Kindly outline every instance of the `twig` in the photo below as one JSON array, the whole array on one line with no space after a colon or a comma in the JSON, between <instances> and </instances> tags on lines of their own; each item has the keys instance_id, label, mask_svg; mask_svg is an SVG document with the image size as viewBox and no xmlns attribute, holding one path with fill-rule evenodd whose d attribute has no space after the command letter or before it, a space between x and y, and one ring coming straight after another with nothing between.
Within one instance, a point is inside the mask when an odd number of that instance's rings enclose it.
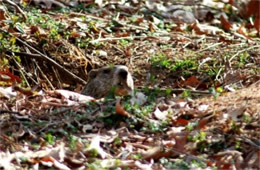
<instances>
[{"instance_id":1,"label":"twig","mask_svg":"<svg viewBox=\"0 0 260 170\"><path fill-rule=\"evenodd\" d=\"M241 53L247 51L254 48L260 47L260 45L259 44L254 46L252 46L248 48L239 51L229 59L229 63L231 63L232 60ZM230 65L231 65L231 64Z\"/></svg>"},{"instance_id":2,"label":"twig","mask_svg":"<svg viewBox=\"0 0 260 170\"><path fill-rule=\"evenodd\" d=\"M98 17L91 15L84 14L75 12L73 12L69 15L84 16L88 18L94 19L102 21L110 22L111 21L100 17ZM128 23L124 23L120 22L121 25L133 28L142 30L146 30L150 28L147 27L143 27L134 25Z\"/></svg>"},{"instance_id":3,"label":"twig","mask_svg":"<svg viewBox=\"0 0 260 170\"><path fill-rule=\"evenodd\" d=\"M21 8L15 3L9 0L3 0L3 2L5 2L12 6L16 9L16 12L18 12L22 14L22 16L24 19L25 21L27 19L26 16Z\"/></svg>"},{"instance_id":4,"label":"twig","mask_svg":"<svg viewBox=\"0 0 260 170\"><path fill-rule=\"evenodd\" d=\"M16 55L22 56L26 56L31 57L37 59L44 59L40 56L42 55L36 54L32 54L24 52L18 52L10 51L6 51L7 54L12 55L12 53Z\"/></svg>"},{"instance_id":5,"label":"twig","mask_svg":"<svg viewBox=\"0 0 260 170\"><path fill-rule=\"evenodd\" d=\"M46 80L50 86L52 90L56 89L54 87L48 78L43 72L39 66L37 62L35 62L36 66L39 70L42 75ZM35 59L32 60L35 61Z\"/></svg>"},{"instance_id":6,"label":"twig","mask_svg":"<svg viewBox=\"0 0 260 170\"><path fill-rule=\"evenodd\" d=\"M257 144L251 140L245 137L241 137L241 139L245 141L247 143L248 143L253 146L259 150L260 150L260 145Z\"/></svg>"},{"instance_id":7,"label":"twig","mask_svg":"<svg viewBox=\"0 0 260 170\"><path fill-rule=\"evenodd\" d=\"M24 41L17 37L16 40L21 43L27 47L40 55L46 60L57 67L58 68L63 71L67 74L69 75L76 80L81 83L86 84L86 81L84 80L72 73L70 71L63 67L55 61L46 55L45 55L30 45ZM6 33L6 31L1 28L0 29L1 31Z\"/></svg>"},{"instance_id":8,"label":"twig","mask_svg":"<svg viewBox=\"0 0 260 170\"><path fill-rule=\"evenodd\" d=\"M174 89L168 88L172 91L170 92L178 92L176 93L181 92L188 91L192 93L207 94L212 94L210 92L206 91L197 90L185 89ZM160 88L159 90L164 91L168 90L165 88ZM154 89L149 89L152 90ZM141 90L140 88L139 90Z\"/></svg>"},{"instance_id":9,"label":"twig","mask_svg":"<svg viewBox=\"0 0 260 170\"><path fill-rule=\"evenodd\" d=\"M21 66L16 60L13 56L11 56L13 59L15 63L18 67L20 71L20 72L24 79L27 85L27 86L31 88L31 87L27 79L26 80L26 75L25 77L24 73L29 77L32 77L30 76L29 76L27 72L25 71L24 67ZM33 81L35 80L31 78Z\"/></svg>"},{"instance_id":10,"label":"twig","mask_svg":"<svg viewBox=\"0 0 260 170\"><path fill-rule=\"evenodd\" d=\"M216 43L205 48L195 52L196 53L197 53L208 50L209 49L220 45L224 43L222 42L218 42L220 43Z\"/></svg>"},{"instance_id":11,"label":"twig","mask_svg":"<svg viewBox=\"0 0 260 170\"><path fill-rule=\"evenodd\" d=\"M0 110L0 114L7 113L17 114L21 114L21 113L13 111L7 110Z\"/></svg>"},{"instance_id":12,"label":"twig","mask_svg":"<svg viewBox=\"0 0 260 170\"><path fill-rule=\"evenodd\" d=\"M102 41L118 40L127 39L131 39L134 40L132 39L146 38L151 36L129 36L127 37L115 37L101 38L89 41L91 42L89 43L96 43Z\"/></svg>"}]
</instances>

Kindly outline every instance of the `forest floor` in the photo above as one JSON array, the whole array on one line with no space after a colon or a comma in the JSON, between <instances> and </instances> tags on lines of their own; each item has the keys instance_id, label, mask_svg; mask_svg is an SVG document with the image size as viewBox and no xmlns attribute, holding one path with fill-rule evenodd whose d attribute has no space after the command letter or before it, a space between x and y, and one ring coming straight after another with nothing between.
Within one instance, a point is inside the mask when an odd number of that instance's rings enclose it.
<instances>
[{"instance_id":1,"label":"forest floor","mask_svg":"<svg viewBox=\"0 0 260 170\"><path fill-rule=\"evenodd\" d=\"M160 169L260 169L260 60L259 15L254 12L259 4L252 5L253 0L248 3L248 11L241 11L238 4L225 3L220 1L212 6L201 3L187 4L182 1L178 4L147 1L111 2L91 2L75 7L59 9L54 8L46 9L30 4L19 4L19 8L7 0L0 3L0 53L0 168L9 169ZM112 95L98 100L79 94L86 83L89 71L105 65L127 65L132 74L135 86L134 96L117 97ZM250 18L243 18L242 12Z\"/></svg>"}]
</instances>

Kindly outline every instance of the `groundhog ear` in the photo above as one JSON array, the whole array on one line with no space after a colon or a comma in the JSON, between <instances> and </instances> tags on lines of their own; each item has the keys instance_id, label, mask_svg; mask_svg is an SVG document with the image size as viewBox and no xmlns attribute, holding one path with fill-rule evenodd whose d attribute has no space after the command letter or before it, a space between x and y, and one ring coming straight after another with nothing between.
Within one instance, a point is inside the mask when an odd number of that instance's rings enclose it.
<instances>
[{"instance_id":1,"label":"groundhog ear","mask_svg":"<svg viewBox=\"0 0 260 170\"><path fill-rule=\"evenodd\" d=\"M93 79L97 76L98 72L97 70L91 70L89 73L88 77L90 78L88 79Z\"/></svg>"},{"instance_id":2,"label":"groundhog ear","mask_svg":"<svg viewBox=\"0 0 260 170\"><path fill-rule=\"evenodd\" d=\"M124 79L128 78L127 77L128 72L127 71L122 69L121 71L120 69L118 73L119 77L120 77Z\"/></svg>"}]
</instances>

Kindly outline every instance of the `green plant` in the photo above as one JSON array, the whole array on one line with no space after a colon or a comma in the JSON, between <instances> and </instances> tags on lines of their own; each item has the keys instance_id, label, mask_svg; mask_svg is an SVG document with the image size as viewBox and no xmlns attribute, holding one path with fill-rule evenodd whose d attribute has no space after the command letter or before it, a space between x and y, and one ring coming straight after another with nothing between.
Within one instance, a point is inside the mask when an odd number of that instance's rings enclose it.
<instances>
[{"instance_id":1,"label":"green plant","mask_svg":"<svg viewBox=\"0 0 260 170\"><path fill-rule=\"evenodd\" d=\"M191 167L200 168L205 169L207 167L205 163L201 161L196 160L192 160L191 165Z\"/></svg>"},{"instance_id":2,"label":"green plant","mask_svg":"<svg viewBox=\"0 0 260 170\"><path fill-rule=\"evenodd\" d=\"M242 67L246 65L248 57L250 56L247 52L243 52L245 53L241 53L239 56L239 60L237 64L239 66L237 67Z\"/></svg>"},{"instance_id":3,"label":"green plant","mask_svg":"<svg viewBox=\"0 0 260 170\"><path fill-rule=\"evenodd\" d=\"M69 143L69 147L71 150L75 150L78 139L77 137L70 135L68 137Z\"/></svg>"},{"instance_id":4,"label":"green plant","mask_svg":"<svg viewBox=\"0 0 260 170\"><path fill-rule=\"evenodd\" d=\"M160 52L161 53L158 53L153 56L152 55L151 61L153 66L156 67L165 68L169 68L170 64L170 60L168 59L164 53Z\"/></svg>"},{"instance_id":5,"label":"green plant","mask_svg":"<svg viewBox=\"0 0 260 170\"><path fill-rule=\"evenodd\" d=\"M190 168L189 164L184 161L179 159L174 159L176 160L170 161L169 159L162 157L164 158L162 158L158 161L167 169L175 169L182 170L186 170L190 169Z\"/></svg>"},{"instance_id":6,"label":"green plant","mask_svg":"<svg viewBox=\"0 0 260 170\"><path fill-rule=\"evenodd\" d=\"M190 59L185 59L183 60L177 61L176 63L172 65L170 69L174 72L174 71L183 70L189 71L196 70L198 66L194 60Z\"/></svg>"},{"instance_id":7,"label":"green plant","mask_svg":"<svg viewBox=\"0 0 260 170\"><path fill-rule=\"evenodd\" d=\"M143 159L141 154L138 153L136 154L131 155L132 158L136 160L142 160Z\"/></svg>"},{"instance_id":8,"label":"green plant","mask_svg":"<svg viewBox=\"0 0 260 170\"><path fill-rule=\"evenodd\" d=\"M55 144L55 139L56 139L54 135L53 137L53 135L49 133L44 136L48 143L48 144L53 145Z\"/></svg>"},{"instance_id":9,"label":"green plant","mask_svg":"<svg viewBox=\"0 0 260 170\"><path fill-rule=\"evenodd\" d=\"M181 97L185 99L186 98L187 98L191 97L191 92L188 90L184 90L181 95Z\"/></svg>"},{"instance_id":10,"label":"green plant","mask_svg":"<svg viewBox=\"0 0 260 170\"><path fill-rule=\"evenodd\" d=\"M116 146L117 145L121 145L122 144L122 140L118 137L117 136L114 140L113 144Z\"/></svg>"},{"instance_id":11,"label":"green plant","mask_svg":"<svg viewBox=\"0 0 260 170\"><path fill-rule=\"evenodd\" d=\"M197 122L189 122L186 126L186 128L188 131L192 131L198 124Z\"/></svg>"},{"instance_id":12,"label":"green plant","mask_svg":"<svg viewBox=\"0 0 260 170\"><path fill-rule=\"evenodd\" d=\"M240 141L236 141L235 146L236 149L241 149L241 142Z\"/></svg>"},{"instance_id":13,"label":"green plant","mask_svg":"<svg viewBox=\"0 0 260 170\"><path fill-rule=\"evenodd\" d=\"M122 46L124 47L128 45L129 44L129 40L125 39L120 39L119 41Z\"/></svg>"},{"instance_id":14,"label":"green plant","mask_svg":"<svg viewBox=\"0 0 260 170\"><path fill-rule=\"evenodd\" d=\"M192 139L192 141L197 142L202 142L206 140L206 134L207 136L206 132L200 131L202 132L197 133Z\"/></svg>"}]
</instances>

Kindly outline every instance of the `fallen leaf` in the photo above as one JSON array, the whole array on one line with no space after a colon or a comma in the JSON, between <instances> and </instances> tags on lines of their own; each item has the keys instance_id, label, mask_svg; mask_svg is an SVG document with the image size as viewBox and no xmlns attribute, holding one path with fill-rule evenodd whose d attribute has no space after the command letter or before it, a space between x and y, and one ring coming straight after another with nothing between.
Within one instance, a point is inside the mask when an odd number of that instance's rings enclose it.
<instances>
[{"instance_id":1,"label":"fallen leaf","mask_svg":"<svg viewBox=\"0 0 260 170\"><path fill-rule=\"evenodd\" d=\"M146 160L148 160L152 159L156 157L158 157L159 154L163 152L163 148L160 146L155 146L157 147L152 147L152 148L146 151L141 152L142 158Z\"/></svg>"},{"instance_id":2,"label":"fallen leaf","mask_svg":"<svg viewBox=\"0 0 260 170\"><path fill-rule=\"evenodd\" d=\"M220 19L221 23L225 31L229 31L231 29L231 25L226 18L222 15L221 14Z\"/></svg>"},{"instance_id":3,"label":"fallen leaf","mask_svg":"<svg viewBox=\"0 0 260 170\"><path fill-rule=\"evenodd\" d=\"M15 85L14 87L13 85L13 90L17 91L27 96L31 96L35 93L30 89L25 89Z\"/></svg>"},{"instance_id":4,"label":"fallen leaf","mask_svg":"<svg viewBox=\"0 0 260 170\"><path fill-rule=\"evenodd\" d=\"M6 20L5 14L5 10L2 5L0 8L0 21L5 20Z\"/></svg>"},{"instance_id":5,"label":"fallen leaf","mask_svg":"<svg viewBox=\"0 0 260 170\"><path fill-rule=\"evenodd\" d=\"M17 82L20 83L21 81L21 80L18 76L14 75L10 72L8 68L7 67L4 71L0 71L0 81L11 82L15 82L13 83Z\"/></svg>"},{"instance_id":6,"label":"fallen leaf","mask_svg":"<svg viewBox=\"0 0 260 170\"><path fill-rule=\"evenodd\" d=\"M206 117L205 117L200 120L199 121L197 128L200 129L201 129L205 128L206 124L207 124L209 119L213 117L215 115L211 115Z\"/></svg>"},{"instance_id":7,"label":"fallen leaf","mask_svg":"<svg viewBox=\"0 0 260 170\"><path fill-rule=\"evenodd\" d=\"M193 23L195 24L191 24L191 28L194 29L195 33L199 35L216 35L224 32L223 31L223 30L220 29L214 26L207 25L205 24Z\"/></svg>"},{"instance_id":8,"label":"fallen leaf","mask_svg":"<svg viewBox=\"0 0 260 170\"><path fill-rule=\"evenodd\" d=\"M120 104L120 99L118 99L116 103L116 113L120 115L122 115L128 117L130 116L129 113L126 112Z\"/></svg>"},{"instance_id":9,"label":"fallen leaf","mask_svg":"<svg viewBox=\"0 0 260 170\"><path fill-rule=\"evenodd\" d=\"M197 76L193 76L189 77L185 82L183 82L184 87L185 86L197 87L200 83L200 81L195 77Z\"/></svg>"},{"instance_id":10,"label":"fallen leaf","mask_svg":"<svg viewBox=\"0 0 260 170\"><path fill-rule=\"evenodd\" d=\"M183 119L179 118L181 119L177 119L175 122L176 125L180 125L185 126L189 123L188 120L184 119Z\"/></svg>"},{"instance_id":11,"label":"fallen leaf","mask_svg":"<svg viewBox=\"0 0 260 170\"><path fill-rule=\"evenodd\" d=\"M0 97L2 95L7 98L9 99L18 95L17 94L16 92L13 92L12 87L10 87L4 88L0 87Z\"/></svg>"},{"instance_id":12,"label":"fallen leaf","mask_svg":"<svg viewBox=\"0 0 260 170\"><path fill-rule=\"evenodd\" d=\"M245 33L245 28L242 24L237 31L237 33L241 34L242 36L248 39L252 39Z\"/></svg>"},{"instance_id":13,"label":"fallen leaf","mask_svg":"<svg viewBox=\"0 0 260 170\"><path fill-rule=\"evenodd\" d=\"M154 115L157 119L161 120L165 120L167 118L168 112L167 110L162 112L163 111L159 111L161 110L157 107L155 111L154 110Z\"/></svg>"},{"instance_id":14,"label":"fallen leaf","mask_svg":"<svg viewBox=\"0 0 260 170\"><path fill-rule=\"evenodd\" d=\"M122 160L118 161L118 159L104 159L106 160L102 160L100 163L100 165L103 167L101 168L110 169L121 167L127 167L125 168L135 167L135 161L133 160Z\"/></svg>"},{"instance_id":15,"label":"fallen leaf","mask_svg":"<svg viewBox=\"0 0 260 170\"><path fill-rule=\"evenodd\" d=\"M89 151L93 150L93 149L97 151L97 152L101 157L102 159L107 158L111 158L111 156L102 149L104 148L101 148L100 143L100 136L98 135L93 138L89 147L87 150Z\"/></svg>"}]
</instances>

